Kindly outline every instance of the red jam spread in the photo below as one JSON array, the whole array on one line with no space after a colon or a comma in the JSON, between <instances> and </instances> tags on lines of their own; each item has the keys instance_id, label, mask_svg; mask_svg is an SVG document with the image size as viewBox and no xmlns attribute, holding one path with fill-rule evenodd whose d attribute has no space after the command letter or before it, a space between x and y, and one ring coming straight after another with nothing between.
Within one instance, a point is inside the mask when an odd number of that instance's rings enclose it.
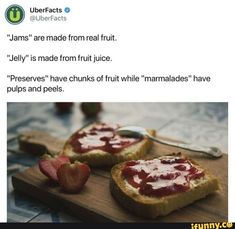
<instances>
[{"instance_id":1,"label":"red jam spread","mask_svg":"<svg viewBox=\"0 0 235 229\"><path fill-rule=\"evenodd\" d=\"M161 159L143 160L133 161L127 162L125 166L122 171L122 174L128 183L133 187L137 189L140 194L148 196L160 197L167 196L173 194L187 191L190 187L190 181L200 178L204 176L204 172L198 169L194 166L190 160L179 157L169 157L159 158Z\"/></svg>"},{"instance_id":2,"label":"red jam spread","mask_svg":"<svg viewBox=\"0 0 235 229\"><path fill-rule=\"evenodd\" d=\"M117 125L109 125L104 123L100 123L93 126L89 129L83 131L83 130L78 132L73 135L70 141L70 143L75 153L85 153L92 150L98 149L114 154L119 152L123 149L135 143L139 142L142 138L132 138L122 137L118 135L115 134L115 130L119 128L121 126Z\"/></svg>"}]
</instances>

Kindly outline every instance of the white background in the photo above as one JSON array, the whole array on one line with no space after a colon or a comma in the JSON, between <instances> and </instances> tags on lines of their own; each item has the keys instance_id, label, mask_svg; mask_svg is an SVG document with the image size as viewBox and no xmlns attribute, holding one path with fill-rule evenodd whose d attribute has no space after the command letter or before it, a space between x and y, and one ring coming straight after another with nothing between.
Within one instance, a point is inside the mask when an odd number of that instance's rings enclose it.
<instances>
[{"instance_id":1,"label":"white background","mask_svg":"<svg viewBox=\"0 0 235 229\"><path fill-rule=\"evenodd\" d=\"M230 174L234 173L234 138L235 132L233 117L235 117L234 83L235 72L234 68L235 40L234 26L235 20L235 1L201 0L194 1L188 0L168 0L156 1L121 0L115 1L105 0L63 1L59 0L37 1L19 0L15 1L3 0L0 4L1 41L0 46L1 95L0 110L1 114L0 131L1 152L0 159L1 197L6 196L6 102L13 101L96 101L136 101L140 102L147 101L183 101L220 101L229 102L229 203L234 203L235 186ZM9 82L6 78L6 74L35 75L54 74L52 75L89 74L148 74L153 75L170 74L174 75L183 74L209 75L213 78L211 83L191 83L165 84L109 83L63 84L66 93L36 94L29 93L19 94L7 94L5 89ZM100 33L116 35L118 41L113 43L98 42L76 43L59 43L9 42L5 36L9 33L22 35L31 33L40 35L68 33L79 35L87 35ZM35 54L40 55L63 54L67 55L88 54L95 54L112 55L113 62L95 64L87 63L12 63L7 60L6 54L19 54ZM71 7L71 12L67 16L67 22L56 23L34 22L29 21L29 7ZM12 3L20 4L26 10L26 18L21 24L13 26L7 23L4 16L5 9ZM0 198L0 221L6 221L6 198ZM229 204L229 221L235 221L235 215L232 204Z\"/></svg>"}]
</instances>

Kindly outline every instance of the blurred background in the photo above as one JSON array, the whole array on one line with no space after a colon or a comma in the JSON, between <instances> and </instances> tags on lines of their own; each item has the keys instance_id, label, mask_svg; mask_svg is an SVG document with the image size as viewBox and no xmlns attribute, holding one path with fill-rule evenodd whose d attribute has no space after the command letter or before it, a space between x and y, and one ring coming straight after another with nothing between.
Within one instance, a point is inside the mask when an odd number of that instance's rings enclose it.
<instances>
[{"instance_id":1,"label":"blurred background","mask_svg":"<svg viewBox=\"0 0 235 229\"><path fill-rule=\"evenodd\" d=\"M220 147L226 154L228 149L228 103L7 103L7 139L8 191L8 222L79 222L79 220L62 212L53 210L35 200L21 194L14 192L11 183L11 175L37 163L38 157L21 151L19 149L17 138L21 132L29 130L37 130L44 131L62 139L66 139L76 130L80 128L87 123L96 120L111 123L117 123L121 125L135 125L142 126L146 128L156 129L158 134L167 137L187 142L197 143L202 145L215 146Z\"/></svg>"}]
</instances>

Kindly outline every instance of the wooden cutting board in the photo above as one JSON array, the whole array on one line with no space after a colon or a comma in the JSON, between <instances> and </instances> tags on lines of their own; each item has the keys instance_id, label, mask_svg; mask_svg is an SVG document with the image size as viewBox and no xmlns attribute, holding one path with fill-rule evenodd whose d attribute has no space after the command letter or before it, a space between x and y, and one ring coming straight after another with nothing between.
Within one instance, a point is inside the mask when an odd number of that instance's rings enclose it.
<instances>
[{"instance_id":1,"label":"wooden cutting board","mask_svg":"<svg viewBox=\"0 0 235 229\"><path fill-rule=\"evenodd\" d=\"M206 156L190 152L183 150L179 150L184 154L188 155L210 171L212 173L218 177L221 185L221 190L211 195L188 206L178 210L166 216L157 218L156 220L149 220L136 216L122 208L112 197L109 190L109 169L92 169L92 173L83 190L78 194L64 194L57 185L51 183L45 176L41 174L37 166L32 167L22 172L18 173L12 177L12 182L15 189L38 199L54 208L66 211L86 221L93 222L178 222L215 222L228 220L228 158L225 153L220 159L211 159ZM55 153L61 150L64 141L55 138L45 133L33 132L28 132L21 136L20 141L20 147L26 151L30 151L30 153L39 153L47 149L51 150ZM164 155L174 152L180 152L175 148L154 143L154 144L148 157Z\"/></svg>"}]
</instances>

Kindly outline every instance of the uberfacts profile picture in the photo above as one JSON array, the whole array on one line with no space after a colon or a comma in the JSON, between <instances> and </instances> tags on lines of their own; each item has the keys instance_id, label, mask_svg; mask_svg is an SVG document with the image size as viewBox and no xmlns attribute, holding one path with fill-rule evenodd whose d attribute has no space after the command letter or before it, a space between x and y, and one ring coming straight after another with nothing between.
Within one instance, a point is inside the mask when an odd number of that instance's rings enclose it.
<instances>
[{"instance_id":1,"label":"uberfacts profile picture","mask_svg":"<svg viewBox=\"0 0 235 229\"><path fill-rule=\"evenodd\" d=\"M11 24L15 25L19 24L23 21L25 17L25 13L24 9L20 6L16 4L12 4L14 5L10 5L6 10L5 13L5 17L7 21Z\"/></svg>"}]
</instances>

